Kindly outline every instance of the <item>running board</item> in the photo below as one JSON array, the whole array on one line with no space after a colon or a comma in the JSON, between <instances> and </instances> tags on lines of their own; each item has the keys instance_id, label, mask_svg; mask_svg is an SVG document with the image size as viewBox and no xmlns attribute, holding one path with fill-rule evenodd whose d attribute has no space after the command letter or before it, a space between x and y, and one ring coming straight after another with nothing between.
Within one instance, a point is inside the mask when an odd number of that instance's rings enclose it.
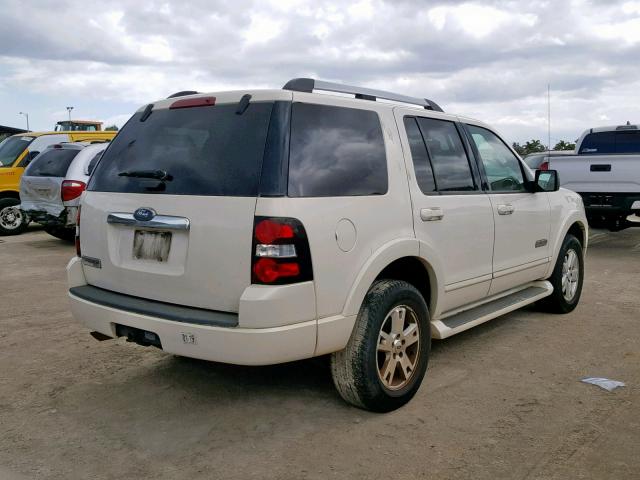
<instances>
[{"instance_id":1,"label":"running board","mask_svg":"<svg viewBox=\"0 0 640 480\"><path fill-rule=\"evenodd\" d=\"M432 322L432 334L434 338L443 339L461 332L480 324L518 309L552 294L554 287L547 281L536 281L518 290L504 293L491 299L486 299L481 303Z\"/></svg>"}]
</instances>

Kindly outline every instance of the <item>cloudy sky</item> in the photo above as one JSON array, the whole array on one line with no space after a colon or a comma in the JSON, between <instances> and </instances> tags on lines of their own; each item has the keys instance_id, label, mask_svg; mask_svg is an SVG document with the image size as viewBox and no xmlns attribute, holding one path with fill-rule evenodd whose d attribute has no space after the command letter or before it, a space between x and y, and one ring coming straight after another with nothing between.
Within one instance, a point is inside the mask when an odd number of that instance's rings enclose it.
<instances>
[{"instance_id":1,"label":"cloudy sky","mask_svg":"<svg viewBox=\"0 0 640 480\"><path fill-rule=\"evenodd\" d=\"M289 78L307 76L430 97L447 111L476 117L497 127L510 142L547 137L546 89L551 84L552 140L573 140L587 127L640 120L640 1L592 0L507 1L367 0L352 3L297 0L181 0L110 0L106 2L64 0L0 0L0 125L25 126L25 120L18 112L29 112L32 130L48 129L68 115L64 107L74 105L73 117L122 124L138 106L183 89L206 91L249 88L280 88Z\"/></svg>"}]
</instances>

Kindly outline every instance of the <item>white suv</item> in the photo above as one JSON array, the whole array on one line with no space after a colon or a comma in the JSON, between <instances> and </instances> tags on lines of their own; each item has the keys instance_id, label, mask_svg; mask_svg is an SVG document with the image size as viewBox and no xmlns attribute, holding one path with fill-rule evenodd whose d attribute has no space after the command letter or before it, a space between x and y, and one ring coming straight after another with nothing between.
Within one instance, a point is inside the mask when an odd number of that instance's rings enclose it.
<instances>
[{"instance_id":1,"label":"white suv","mask_svg":"<svg viewBox=\"0 0 640 480\"><path fill-rule=\"evenodd\" d=\"M577 305L581 292L588 225L579 195L560 188L554 170L532 173L491 128L477 121L445 113L432 101L308 79L295 79L282 89L178 95L141 107L105 151L83 196L77 242L78 256L67 265L72 312L99 339L125 336L141 345L153 345L173 354L221 362L249 365L273 364L329 354L334 382L343 398L358 407L386 412L404 404L415 394L425 374L432 338L442 339L538 300L552 311L569 312Z\"/></svg>"}]
</instances>

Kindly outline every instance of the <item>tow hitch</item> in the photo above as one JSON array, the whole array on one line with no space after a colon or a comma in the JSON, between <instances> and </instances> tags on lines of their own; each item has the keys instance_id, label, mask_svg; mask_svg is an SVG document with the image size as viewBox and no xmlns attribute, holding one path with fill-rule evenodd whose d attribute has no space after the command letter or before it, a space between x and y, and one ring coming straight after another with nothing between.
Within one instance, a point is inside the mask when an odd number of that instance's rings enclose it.
<instances>
[{"instance_id":1,"label":"tow hitch","mask_svg":"<svg viewBox=\"0 0 640 480\"><path fill-rule=\"evenodd\" d=\"M160 338L156 333L123 325L116 325L116 335L119 337L126 337L128 342L133 342L142 346L153 346L162 349Z\"/></svg>"}]
</instances>

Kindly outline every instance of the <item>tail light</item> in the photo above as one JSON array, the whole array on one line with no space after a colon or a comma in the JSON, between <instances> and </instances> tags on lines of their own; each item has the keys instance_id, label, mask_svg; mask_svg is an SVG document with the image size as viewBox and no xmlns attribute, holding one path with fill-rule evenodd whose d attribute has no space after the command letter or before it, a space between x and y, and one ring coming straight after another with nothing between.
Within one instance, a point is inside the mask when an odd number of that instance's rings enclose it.
<instances>
[{"instance_id":1,"label":"tail light","mask_svg":"<svg viewBox=\"0 0 640 480\"><path fill-rule=\"evenodd\" d=\"M549 163L548 161L544 161L539 167L539 170L545 170L543 171L549 170Z\"/></svg>"},{"instance_id":2,"label":"tail light","mask_svg":"<svg viewBox=\"0 0 640 480\"><path fill-rule=\"evenodd\" d=\"M75 241L76 253L78 257L81 257L80 237L80 226L81 210L81 206L78 206L76 222L75 239Z\"/></svg>"},{"instance_id":3,"label":"tail light","mask_svg":"<svg viewBox=\"0 0 640 480\"><path fill-rule=\"evenodd\" d=\"M72 180L63 180L61 188L61 195L63 201L68 201L73 200L77 198L84 192L86 188L86 184L84 182Z\"/></svg>"},{"instance_id":4,"label":"tail light","mask_svg":"<svg viewBox=\"0 0 640 480\"><path fill-rule=\"evenodd\" d=\"M276 285L289 284L312 280L313 276L309 244L305 229L299 220L291 218L271 217L255 217L254 224L254 236L252 246L252 283Z\"/></svg>"}]
</instances>

